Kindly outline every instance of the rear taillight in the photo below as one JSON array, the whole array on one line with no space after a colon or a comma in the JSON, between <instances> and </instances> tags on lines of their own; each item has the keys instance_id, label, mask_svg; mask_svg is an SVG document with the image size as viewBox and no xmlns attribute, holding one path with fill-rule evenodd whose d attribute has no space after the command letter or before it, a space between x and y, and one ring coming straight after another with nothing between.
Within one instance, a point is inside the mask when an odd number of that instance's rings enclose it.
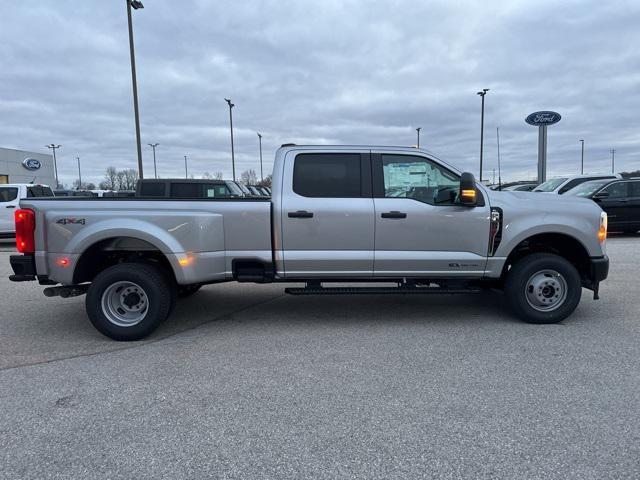
<instances>
[{"instance_id":1,"label":"rear taillight","mask_svg":"<svg viewBox=\"0 0 640 480\"><path fill-rule=\"evenodd\" d=\"M34 236L35 226L35 213L29 209L19 209L15 211L16 245L19 252L24 253L35 253L35 240Z\"/></svg>"}]
</instances>

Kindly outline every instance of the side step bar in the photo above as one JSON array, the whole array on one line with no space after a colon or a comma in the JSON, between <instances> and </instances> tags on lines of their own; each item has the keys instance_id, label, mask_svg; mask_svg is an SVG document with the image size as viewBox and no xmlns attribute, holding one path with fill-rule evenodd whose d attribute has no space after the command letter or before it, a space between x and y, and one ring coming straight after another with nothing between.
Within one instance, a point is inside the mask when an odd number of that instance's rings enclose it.
<instances>
[{"instance_id":1,"label":"side step bar","mask_svg":"<svg viewBox=\"0 0 640 480\"><path fill-rule=\"evenodd\" d=\"M296 295L330 295L353 294L458 294L481 293L483 289L475 287L450 288L448 287L422 287L410 286L388 287L325 287L313 285L305 287L291 287L285 289L285 293Z\"/></svg>"}]
</instances>

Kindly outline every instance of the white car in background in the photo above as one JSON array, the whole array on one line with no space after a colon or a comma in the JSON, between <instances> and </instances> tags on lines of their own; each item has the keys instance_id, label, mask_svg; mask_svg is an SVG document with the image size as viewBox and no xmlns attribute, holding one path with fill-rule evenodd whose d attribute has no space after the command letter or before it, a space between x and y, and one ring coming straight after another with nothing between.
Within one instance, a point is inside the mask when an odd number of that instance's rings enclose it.
<instances>
[{"instance_id":1,"label":"white car in background","mask_svg":"<svg viewBox=\"0 0 640 480\"><path fill-rule=\"evenodd\" d=\"M622 178L620 174L589 174L585 175L570 175L553 178L539 185L531 191L536 192L540 192L558 194L563 194L569 190L587 181L603 179L617 179Z\"/></svg>"},{"instance_id":2,"label":"white car in background","mask_svg":"<svg viewBox=\"0 0 640 480\"><path fill-rule=\"evenodd\" d=\"M14 212L19 206L19 200L27 198L50 197L54 196L52 189L48 185L30 184L0 184L0 238L13 238L15 235L15 229Z\"/></svg>"}]
</instances>

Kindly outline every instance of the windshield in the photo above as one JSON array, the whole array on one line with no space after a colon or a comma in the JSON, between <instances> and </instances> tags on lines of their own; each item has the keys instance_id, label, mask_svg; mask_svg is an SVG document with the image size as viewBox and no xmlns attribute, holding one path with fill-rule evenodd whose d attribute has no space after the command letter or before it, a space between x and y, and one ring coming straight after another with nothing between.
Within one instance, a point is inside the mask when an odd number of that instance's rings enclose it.
<instances>
[{"instance_id":1,"label":"windshield","mask_svg":"<svg viewBox=\"0 0 640 480\"><path fill-rule=\"evenodd\" d=\"M240 189L236 183L230 181L226 182L226 183L232 193L232 194L236 195L241 196L243 195L243 191Z\"/></svg>"},{"instance_id":2,"label":"windshield","mask_svg":"<svg viewBox=\"0 0 640 480\"><path fill-rule=\"evenodd\" d=\"M543 183L534 189L535 192L551 192L568 179L565 177L561 177L559 178L555 178Z\"/></svg>"},{"instance_id":3,"label":"windshield","mask_svg":"<svg viewBox=\"0 0 640 480\"><path fill-rule=\"evenodd\" d=\"M593 194L597 191L602 187L607 184L612 180L606 179L604 180L599 180L589 181L581 184L567 191L564 195L574 195L582 197L588 197Z\"/></svg>"}]
</instances>

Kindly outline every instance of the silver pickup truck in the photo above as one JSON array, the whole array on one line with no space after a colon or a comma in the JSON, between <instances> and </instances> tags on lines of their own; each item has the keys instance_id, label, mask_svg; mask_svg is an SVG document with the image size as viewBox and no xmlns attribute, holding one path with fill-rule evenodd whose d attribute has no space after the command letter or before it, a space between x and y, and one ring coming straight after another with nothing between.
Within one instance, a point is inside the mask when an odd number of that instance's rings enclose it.
<instances>
[{"instance_id":1,"label":"silver pickup truck","mask_svg":"<svg viewBox=\"0 0 640 480\"><path fill-rule=\"evenodd\" d=\"M290 294L410 294L479 292L488 288L503 290L516 315L531 323L557 323L572 313L580 300L582 287L592 289L596 299L599 282L607 277L609 261L605 251L608 218L594 202L574 197L492 191L426 151L413 148L361 146L307 146L285 145L275 153L272 198L208 199L75 198L23 199L16 213L17 245L22 255L12 255L13 281L37 280L44 285L53 285L43 291L48 296L72 296L86 293L86 309L91 322L102 333L116 340L142 339L167 318L177 297L189 295L205 284L224 282L289 282L303 284L285 289Z\"/></svg>"}]
</instances>

